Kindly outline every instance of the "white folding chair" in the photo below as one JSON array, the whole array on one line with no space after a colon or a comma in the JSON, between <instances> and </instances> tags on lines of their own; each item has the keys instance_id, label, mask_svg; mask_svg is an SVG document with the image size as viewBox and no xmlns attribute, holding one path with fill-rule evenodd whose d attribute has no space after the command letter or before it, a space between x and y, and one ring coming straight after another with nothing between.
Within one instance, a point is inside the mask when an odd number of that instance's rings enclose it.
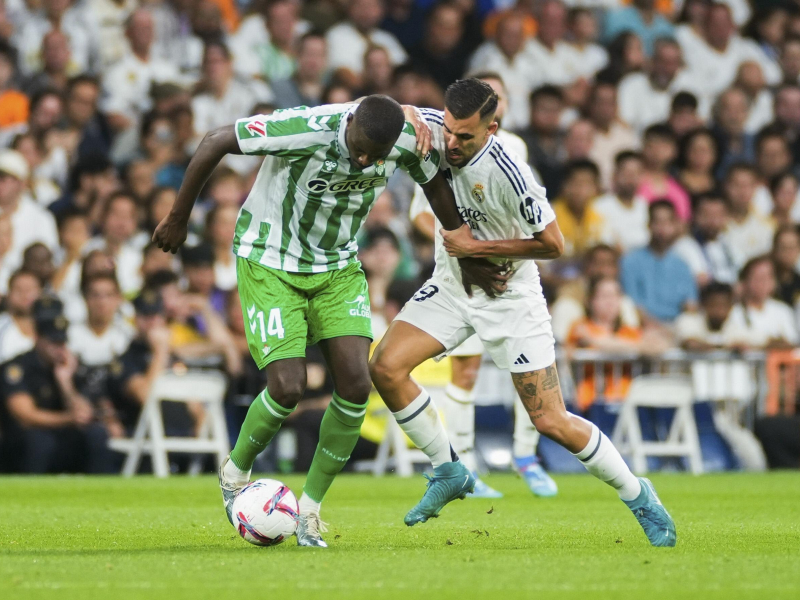
<instances>
[{"instance_id":1,"label":"white folding chair","mask_svg":"<svg viewBox=\"0 0 800 600\"><path fill-rule=\"evenodd\" d=\"M691 379L687 377L667 375L642 375L632 381L614 429L612 441L622 455L629 457L634 472L643 474L647 472L647 456L662 456L685 457L689 462L692 473L699 474L703 472L703 464L698 434L693 409L693 388ZM666 441L643 441L638 412L638 407L657 408L674 408L675 412Z\"/></svg>"},{"instance_id":2,"label":"white folding chair","mask_svg":"<svg viewBox=\"0 0 800 600\"><path fill-rule=\"evenodd\" d=\"M128 478L137 472L143 453L151 454L154 475L166 478L169 474L168 452L179 452L216 455L218 466L223 462L230 449L223 405L227 382L220 373L201 371L190 371L184 374L164 373L154 381L149 397L143 408L132 439L111 439L109 444L112 449L127 454L122 473ZM203 403L205 411L205 422L200 426L198 437L166 437L162 417L161 405L163 401ZM190 472L196 474L200 470L198 461L194 461Z\"/></svg>"}]
</instances>

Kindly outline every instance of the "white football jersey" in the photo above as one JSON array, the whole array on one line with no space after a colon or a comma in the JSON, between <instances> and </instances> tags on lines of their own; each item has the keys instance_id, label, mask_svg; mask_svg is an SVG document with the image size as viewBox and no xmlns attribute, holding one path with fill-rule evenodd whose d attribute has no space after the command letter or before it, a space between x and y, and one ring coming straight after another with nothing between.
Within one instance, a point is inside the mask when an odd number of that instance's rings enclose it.
<instances>
[{"instance_id":1,"label":"white football jersey","mask_svg":"<svg viewBox=\"0 0 800 600\"><path fill-rule=\"evenodd\" d=\"M464 221L469 224L476 239L489 240L530 238L556 219L546 197L545 189L536 182L529 166L515 154L507 150L501 140L493 135L466 166L459 168L449 165L446 160L446 145L443 132L443 112L429 109L422 109L422 113L432 131L432 144L441 157L440 167L453 188L458 209ZM457 259L450 257L444 248L439 230L442 225L436 220L436 265L433 277L446 283L452 283L451 290L461 290L461 277ZM509 292L522 286L528 288L532 285L540 289L538 269L534 260L511 260L514 273L509 282ZM429 205L422 189L417 186L411 208L412 219ZM475 294L484 293L474 287Z\"/></svg>"}]
</instances>

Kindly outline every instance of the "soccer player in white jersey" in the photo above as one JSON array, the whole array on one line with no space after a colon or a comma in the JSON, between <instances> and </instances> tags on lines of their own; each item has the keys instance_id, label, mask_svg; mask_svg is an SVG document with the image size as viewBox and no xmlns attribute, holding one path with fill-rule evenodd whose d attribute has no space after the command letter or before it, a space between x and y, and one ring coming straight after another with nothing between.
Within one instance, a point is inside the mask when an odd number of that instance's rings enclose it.
<instances>
[{"instance_id":1,"label":"soccer player in white jersey","mask_svg":"<svg viewBox=\"0 0 800 600\"><path fill-rule=\"evenodd\" d=\"M234 124L212 131L202 141L190 163L171 212L156 228L153 239L163 250L175 252L185 240L191 208L209 175L225 154L250 154L266 156L238 219L232 248L237 257L237 277L250 353L260 368L267 369L267 387L251 404L234 449L220 469L219 478L227 517L232 522L231 508L236 495L248 482L255 457L267 446L302 397L306 382L305 346L319 343L334 380L335 390L320 427L320 440L301 496L297 540L300 546L327 547L321 536L320 505L336 474L344 467L358 439L371 386L367 359L372 336L367 282L357 258L356 234L391 174L398 168L406 170L424 189L445 228L463 231L451 189L438 169L439 153L418 154L418 141L399 104L386 96L369 96L359 105L326 105L310 109L303 107L241 119ZM505 285L491 278L500 268L483 259L460 260L464 276L492 294Z\"/></svg>"},{"instance_id":2,"label":"soccer player in white jersey","mask_svg":"<svg viewBox=\"0 0 800 600\"><path fill-rule=\"evenodd\" d=\"M474 484L474 478L463 463L452 460L449 439L427 392L409 377L412 370L424 361L447 353L476 332L498 367L510 369L517 392L538 431L571 451L593 475L615 488L620 498L632 510L652 545L673 546L676 540L674 523L647 479L635 477L609 439L591 423L565 410L555 363L554 338L534 259L558 257L563 250L563 239L542 187L536 183L528 166L506 152L501 141L492 135L498 124L493 120L498 98L491 87L475 78L458 81L447 88L441 126L433 125L433 145L444 157L440 165L454 188L459 209L473 235L460 239L440 228L434 275L413 297L390 326L370 361L372 379L403 431L430 458L435 470L422 499L404 518L408 526L436 517L446 503L465 496ZM467 293L455 265L458 256L487 257L509 267L511 275L502 294Z\"/></svg>"},{"instance_id":3,"label":"soccer player in white jersey","mask_svg":"<svg viewBox=\"0 0 800 600\"><path fill-rule=\"evenodd\" d=\"M491 487L478 477L475 450L475 388L484 350L478 335L473 335L450 353L451 381L446 387L440 406L443 413L445 427L455 452L476 478L475 489L467 497L486 498L500 498L503 494ZM550 497L557 494L557 485L541 466L536 453L539 437L539 433L533 425L521 400L516 398L514 404L513 465L535 496ZM489 84L498 96L495 120L499 125L494 135L501 140L507 153L527 162L527 148L523 140L514 134L502 129L502 119L507 107L507 92L502 78L495 71L475 72L470 76ZM434 241L436 228L435 217L420 186L416 186L410 209L410 219L415 228L423 235ZM441 112L421 108L422 116L433 126L442 124Z\"/></svg>"}]
</instances>

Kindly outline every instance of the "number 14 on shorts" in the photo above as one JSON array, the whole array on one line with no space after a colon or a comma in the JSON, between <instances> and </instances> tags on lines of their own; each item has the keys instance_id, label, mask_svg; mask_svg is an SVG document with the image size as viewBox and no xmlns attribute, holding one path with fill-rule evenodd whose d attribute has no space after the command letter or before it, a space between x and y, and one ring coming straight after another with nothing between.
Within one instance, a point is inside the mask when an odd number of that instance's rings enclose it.
<instances>
[{"instance_id":1,"label":"number 14 on shorts","mask_svg":"<svg viewBox=\"0 0 800 600\"><path fill-rule=\"evenodd\" d=\"M266 343L267 339L267 335L276 336L280 339L284 338L285 332L282 323L280 308L272 308L269 312L268 316L265 320L264 311L256 311L255 304L247 309L248 320L251 333L255 335L258 329L260 333L262 343Z\"/></svg>"}]
</instances>

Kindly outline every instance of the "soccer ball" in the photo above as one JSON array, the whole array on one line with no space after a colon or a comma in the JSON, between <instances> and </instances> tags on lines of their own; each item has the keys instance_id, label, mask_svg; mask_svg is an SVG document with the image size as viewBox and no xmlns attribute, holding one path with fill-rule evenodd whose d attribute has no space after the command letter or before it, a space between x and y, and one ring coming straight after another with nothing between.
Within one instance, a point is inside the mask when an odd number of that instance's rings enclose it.
<instances>
[{"instance_id":1,"label":"soccer ball","mask_svg":"<svg viewBox=\"0 0 800 600\"><path fill-rule=\"evenodd\" d=\"M235 498L232 509L233 523L241 537L249 543L259 546L270 546L277 545L295 533L299 514L298 502L292 491L282 482L269 479L260 479L247 485Z\"/></svg>"}]
</instances>

